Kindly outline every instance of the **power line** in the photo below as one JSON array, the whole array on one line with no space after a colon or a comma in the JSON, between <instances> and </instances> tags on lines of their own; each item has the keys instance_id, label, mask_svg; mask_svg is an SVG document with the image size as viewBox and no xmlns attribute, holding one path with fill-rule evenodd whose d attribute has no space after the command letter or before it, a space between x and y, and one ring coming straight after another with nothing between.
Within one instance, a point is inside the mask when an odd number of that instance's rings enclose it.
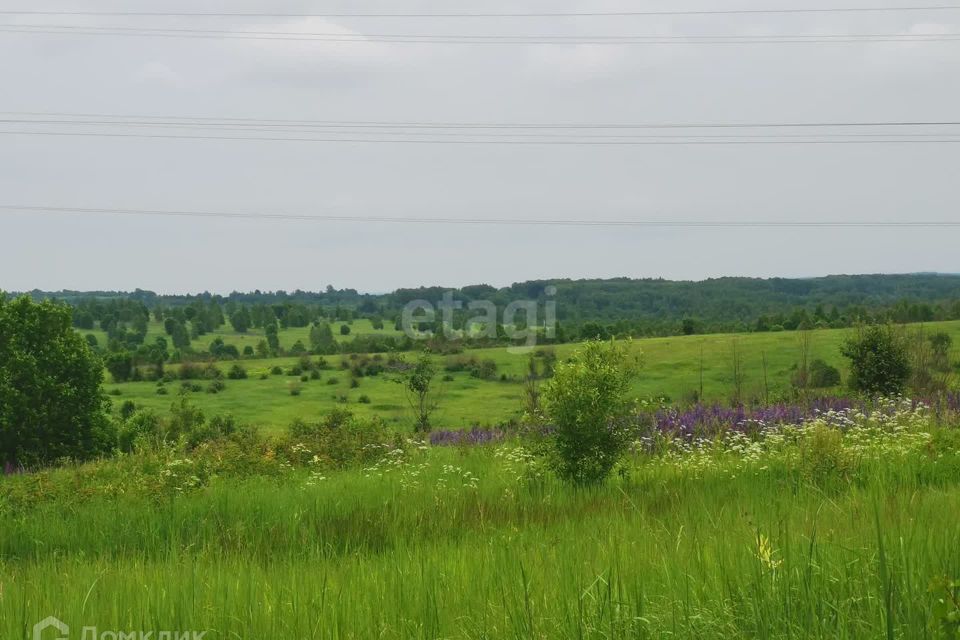
<instances>
[{"instance_id":1,"label":"power line","mask_svg":"<svg viewBox=\"0 0 960 640\"><path fill-rule=\"evenodd\" d=\"M535 34L520 35L498 34L479 35L473 34L360 33L285 31L247 31L206 29L154 28L115 26L53 25L23 24L0 24L0 28L48 30L52 29L70 31L77 30L95 32L134 32L138 35L157 34L201 34L213 36L287 36L317 38L384 39L466 40L553 41L609 41L613 42L628 41L721 40L764 40L774 38L804 39L895 38L958 37L960 33L941 32L933 33L877 33L855 34L738 35L733 34L691 35L636 34L626 35L569 35Z\"/></svg>"},{"instance_id":2,"label":"power line","mask_svg":"<svg viewBox=\"0 0 960 640\"><path fill-rule=\"evenodd\" d=\"M320 215L307 215L257 212L247 213L216 211L165 210L143 209L60 207L13 205L0 205L0 210L12 212L50 214L109 214L113 215L235 219L278 221L414 224L517 226L594 227L700 228L951 228L960 227L960 221L955 220L899 221L868 220L864 221L812 220L767 221L759 220L680 220L658 219L631 220L486 218L457 218Z\"/></svg>"},{"instance_id":3,"label":"power line","mask_svg":"<svg viewBox=\"0 0 960 640\"><path fill-rule=\"evenodd\" d=\"M237 12L141 12L119 11L68 11L0 10L0 15L117 17L233 18L439 18L462 19L489 18L550 18L693 16L775 14L861 13L886 13L960 10L960 5L927 5L921 6L857 7L843 7L758 9L647 11L572 12L476 13L367 13L345 12L315 13Z\"/></svg>"},{"instance_id":4,"label":"power line","mask_svg":"<svg viewBox=\"0 0 960 640\"><path fill-rule=\"evenodd\" d=\"M950 136L960 136L960 131L931 133L919 132L901 133L876 132L872 133L852 132L776 133L751 134L737 133L686 134L680 133L639 134L574 132L570 133L547 130L543 133L529 130L508 130L496 133L466 129L458 131L442 130L404 129L394 130L379 128L372 130L350 130L349 134L371 136L400 136L414 138L506 139L604 140L609 139L623 140L682 139L794 139L827 138L838 139L882 138L887 139L910 138L942 138ZM129 121L69 121L0 119L1 124L73 126L89 127L183 129L188 131L241 132L266 132L278 134L333 135L349 135L336 127L320 127L308 129L298 129L293 125L263 125L227 123L200 123ZM18 133L32 133L27 129Z\"/></svg>"},{"instance_id":5,"label":"power line","mask_svg":"<svg viewBox=\"0 0 960 640\"><path fill-rule=\"evenodd\" d=\"M897 34L847 34L764 36L625 36L621 39L597 39L610 37L546 36L486 36L424 35L366 36L362 34L312 35L298 35L294 32L272 35L258 35L258 32L226 31L221 33L168 29L139 29L121 30L104 27L84 27L76 26L32 28L15 25L0 25L0 33L124 37L140 37L186 39L249 40L290 42L420 44L518 45L639 45L792 44L930 42L954 42L960 40L960 33Z\"/></svg>"},{"instance_id":6,"label":"power line","mask_svg":"<svg viewBox=\"0 0 960 640\"><path fill-rule=\"evenodd\" d=\"M700 145L716 146L737 145L824 145L865 144L929 144L960 143L960 138L926 137L879 139L759 139L716 140L708 139L659 140L503 140L469 139L407 139L294 137L262 136L228 136L165 134L59 131L24 131L0 130L0 135L20 136L128 138L149 139L224 141L287 142L395 144L485 145L612 146L677 146Z\"/></svg>"},{"instance_id":7,"label":"power line","mask_svg":"<svg viewBox=\"0 0 960 640\"><path fill-rule=\"evenodd\" d=\"M339 128L381 128L472 129L689 129L811 128L914 127L960 126L960 120L884 120L840 121L720 122L607 123L589 122L495 122L326 120L274 119L237 117L191 116L60 112L32 111L0 111L0 116L25 116L51 118L91 118L115 120L119 123L130 120L141 121L216 123L250 123L254 125L272 124L278 126L311 126Z\"/></svg>"}]
</instances>

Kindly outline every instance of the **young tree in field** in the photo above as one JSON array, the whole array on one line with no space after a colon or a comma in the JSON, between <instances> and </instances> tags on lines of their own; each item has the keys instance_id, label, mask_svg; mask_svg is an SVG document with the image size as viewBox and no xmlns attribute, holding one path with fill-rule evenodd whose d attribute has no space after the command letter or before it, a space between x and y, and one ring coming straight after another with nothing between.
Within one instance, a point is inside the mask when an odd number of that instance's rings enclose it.
<instances>
[{"instance_id":1,"label":"young tree in field","mask_svg":"<svg viewBox=\"0 0 960 640\"><path fill-rule=\"evenodd\" d=\"M246 306L241 306L230 315L230 322L236 332L241 333L246 333L250 327L251 323L251 318L250 313Z\"/></svg>"},{"instance_id":2,"label":"young tree in field","mask_svg":"<svg viewBox=\"0 0 960 640\"><path fill-rule=\"evenodd\" d=\"M273 322L265 326L265 335L267 344L271 353L275 354L275 353L279 352L280 346L278 335L278 330L276 322Z\"/></svg>"},{"instance_id":3,"label":"young tree in field","mask_svg":"<svg viewBox=\"0 0 960 640\"><path fill-rule=\"evenodd\" d=\"M857 335L848 339L841 349L841 353L851 361L850 384L853 389L871 395L893 396L902 393L911 373L908 353L902 337L890 325L872 325L860 329Z\"/></svg>"},{"instance_id":4,"label":"young tree in field","mask_svg":"<svg viewBox=\"0 0 960 640\"><path fill-rule=\"evenodd\" d=\"M77 459L89 458L112 447L112 427L107 413L108 403L101 389L103 374L102 364L83 339L72 327L71 308L51 302L35 303L25 296L9 301L0 293L0 467L9 464L40 464L66 457Z\"/></svg>"},{"instance_id":5,"label":"young tree in field","mask_svg":"<svg viewBox=\"0 0 960 640\"><path fill-rule=\"evenodd\" d=\"M336 342L330 324L324 321L318 321L313 324L310 329L309 336L312 352L316 354L331 354L336 352Z\"/></svg>"},{"instance_id":6,"label":"young tree in field","mask_svg":"<svg viewBox=\"0 0 960 640\"><path fill-rule=\"evenodd\" d=\"M168 316L164 321L164 327L167 334L170 335L174 348L179 349L189 348L191 342L189 334L183 322L177 318Z\"/></svg>"},{"instance_id":7,"label":"young tree in field","mask_svg":"<svg viewBox=\"0 0 960 640\"><path fill-rule=\"evenodd\" d=\"M438 391L433 383L436 373L436 367L429 353L424 351L419 356L415 364L403 371L399 380L403 385L409 403L415 414L415 431L425 433L431 430L430 418L438 405Z\"/></svg>"},{"instance_id":8,"label":"young tree in field","mask_svg":"<svg viewBox=\"0 0 960 640\"><path fill-rule=\"evenodd\" d=\"M132 355L126 351L113 352L106 356L105 363L105 367L110 373L114 382L119 383L128 381L131 377L134 371L134 364Z\"/></svg>"},{"instance_id":9,"label":"young tree in field","mask_svg":"<svg viewBox=\"0 0 960 640\"><path fill-rule=\"evenodd\" d=\"M557 365L553 379L543 388L542 401L545 415L557 430L554 438L556 471L563 478L577 484L593 484L601 482L607 477L621 456L629 438L618 422L628 414L630 406L628 395L630 385L637 372L638 362L630 358L626 347L613 343L592 341L587 343L568 360Z\"/></svg>"}]
</instances>

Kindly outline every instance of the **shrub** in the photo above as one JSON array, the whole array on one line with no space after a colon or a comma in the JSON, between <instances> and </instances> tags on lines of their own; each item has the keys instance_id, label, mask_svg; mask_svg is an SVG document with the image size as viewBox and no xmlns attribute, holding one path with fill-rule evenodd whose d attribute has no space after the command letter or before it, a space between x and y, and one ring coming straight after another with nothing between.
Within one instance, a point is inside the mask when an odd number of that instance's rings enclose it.
<instances>
[{"instance_id":1,"label":"shrub","mask_svg":"<svg viewBox=\"0 0 960 640\"><path fill-rule=\"evenodd\" d=\"M299 396L301 393L301 387L299 383L289 383L289 394L292 396Z\"/></svg>"},{"instance_id":2,"label":"shrub","mask_svg":"<svg viewBox=\"0 0 960 640\"><path fill-rule=\"evenodd\" d=\"M360 385L359 380L356 378L351 378L350 387L351 388L358 388Z\"/></svg>"},{"instance_id":3,"label":"shrub","mask_svg":"<svg viewBox=\"0 0 960 640\"><path fill-rule=\"evenodd\" d=\"M841 375L838 369L828 364L822 360L818 359L812 362L810 366L809 377L809 387L819 389L833 387L840 385L841 381Z\"/></svg>"},{"instance_id":4,"label":"shrub","mask_svg":"<svg viewBox=\"0 0 960 640\"><path fill-rule=\"evenodd\" d=\"M203 374L203 370L201 366L192 362L184 362L180 365L179 372L179 378L182 380L192 380L201 378Z\"/></svg>"},{"instance_id":5,"label":"shrub","mask_svg":"<svg viewBox=\"0 0 960 640\"><path fill-rule=\"evenodd\" d=\"M365 394L361 394L358 399L358 403L363 404L370 404L371 400L369 396Z\"/></svg>"},{"instance_id":6,"label":"shrub","mask_svg":"<svg viewBox=\"0 0 960 640\"><path fill-rule=\"evenodd\" d=\"M282 375L283 373L283 369L279 366L273 366L270 371L271 374L276 375Z\"/></svg>"},{"instance_id":7,"label":"shrub","mask_svg":"<svg viewBox=\"0 0 960 640\"><path fill-rule=\"evenodd\" d=\"M491 359L484 359L471 369L471 376L483 380L491 380L495 378L497 369L497 365L495 361Z\"/></svg>"},{"instance_id":8,"label":"shrub","mask_svg":"<svg viewBox=\"0 0 960 640\"><path fill-rule=\"evenodd\" d=\"M317 422L308 422L298 419L289 425L285 441L292 462L303 464L311 463L334 468L340 468L353 464L371 463L382 458L384 448L391 442L390 433L380 418L365 419L357 418L349 410L338 408Z\"/></svg>"},{"instance_id":9,"label":"shrub","mask_svg":"<svg viewBox=\"0 0 960 640\"><path fill-rule=\"evenodd\" d=\"M636 363L630 359L626 348L617 344L592 341L587 343L567 361L557 365L554 376L544 389L542 398L545 414L557 430L553 440L556 470L561 477L577 484L593 484L604 480L622 455L628 440L628 433L617 423L628 413L629 403L627 397L630 384L636 373Z\"/></svg>"},{"instance_id":10,"label":"shrub","mask_svg":"<svg viewBox=\"0 0 960 640\"><path fill-rule=\"evenodd\" d=\"M226 389L226 385L223 381L219 379L215 379L210 382L206 388L206 392L210 394L216 394Z\"/></svg>"},{"instance_id":11,"label":"shrub","mask_svg":"<svg viewBox=\"0 0 960 640\"><path fill-rule=\"evenodd\" d=\"M228 371L227 376L230 379L235 380L246 379L248 376L247 372L245 368L239 364L233 364Z\"/></svg>"},{"instance_id":12,"label":"shrub","mask_svg":"<svg viewBox=\"0 0 960 640\"><path fill-rule=\"evenodd\" d=\"M133 452L138 445L154 445L162 441L162 428L160 416L153 411L144 409L137 411L119 425L118 432L118 447L120 451L127 453Z\"/></svg>"},{"instance_id":13,"label":"shrub","mask_svg":"<svg viewBox=\"0 0 960 640\"><path fill-rule=\"evenodd\" d=\"M313 369L310 374L310 378L313 380L319 380L321 377L320 371L317 369Z\"/></svg>"},{"instance_id":14,"label":"shrub","mask_svg":"<svg viewBox=\"0 0 960 640\"><path fill-rule=\"evenodd\" d=\"M297 340L294 344L290 349L290 353L294 355L298 355L306 353L306 348L301 340Z\"/></svg>"},{"instance_id":15,"label":"shrub","mask_svg":"<svg viewBox=\"0 0 960 640\"><path fill-rule=\"evenodd\" d=\"M840 352L851 361L850 384L853 389L870 395L892 396L901 394L911 373L907 351L902 339L891 326L872 325L860 330L858 335L847 340Z\"/></svg>"},{"instance_id":16,"label":"shrub","mask_svg":"<svg viewBox=\"0 0 960 640\"><path fill-rule=\"evenodd\" d=\"M331 377L327 379L326 384L329 385L335 385L339 384L339 379L336 377Z\"/></svg>"},{"instance_id":17,"label":"shrub","mask_svg":"<svg viewBox=\"0 0 960 640\"><path fill-rule=\"evenodd\" d=\"M203 368L203 377L208 380L222 380L224 377L222 370L212 363Z\"/></svg>"},{"instance_id":18,"label":"shrub","mask_svg":"<svg viewBox=\"0 0 960 640\"><path fill-rule=\"evenodd\" d=\"M309 375L308 375L305 374L300 376L300 381L305 383L309 381L310 379Z\"/></svg>"},{"instance_id":19,"label":"shrub","mask_svg":"<svg viewBox=\"0 0 960 640\"><path fill-rule=\"evenodd\" d=\"M119 409L119 415L122 420L127 420L136 410L136 406L134 402L130 400L125 400L122 404Z\"/></svg>"}]
</instances>

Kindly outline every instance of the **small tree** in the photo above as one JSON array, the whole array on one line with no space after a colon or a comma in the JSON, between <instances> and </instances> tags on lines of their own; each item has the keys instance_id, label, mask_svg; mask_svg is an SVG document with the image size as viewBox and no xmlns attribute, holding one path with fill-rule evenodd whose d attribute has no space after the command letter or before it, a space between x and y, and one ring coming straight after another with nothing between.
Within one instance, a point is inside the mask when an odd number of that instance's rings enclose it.
<instances>
[{"instance_id":1,"label":"small tree","mask_svg":"<svg viewBox=\"0 0 960 640\"><path fill-rule=\"evenodd\" d=\"M433 381L436 374L436 366L428 352L424 351L419 356L415 364L403 371L400 381L404 387L408 401L415 414L415 432L429 432L431 428L430 417L438 405L437 390L433 385Z\"/></svg>"},{"instance_id":2,"label":"small tree","mask_svg":"<svg viewBox=\"0 0 960 640\"><path fill-rule=\"evenodd\" d=\"M841 353L851 361L850 384L853 389L871 395L881 395L890 396L902 393L911 372L907 350L902 339L890 325L872 325L860 329L857 335L848 339L841 349Z\"/></svg>"},{"instance_id":3,"label":"small tree","mask_svg":"<svg viewBox=\"0 0 960 640\"><path fill-rule=\"evenodd\" d=\"M250 313L246 306L242 306L230 316L230 322L236 332L241 333L247 333L252 321Z\"/></svg>"},{"instance_id":4,"label":"small tree","mask_svg":"<svg viewBox=\"0 0 960 640\"><path fill-rule=\"evenodd\" d=\"M546 416L556 428L555 445L557 471L561 477L578 484L591 484L603 481L619 459L627 443L627 435L618 423L628 412L630 406L627 396L630 385L637 372L638 362L630 358L625 347L617 344L593 341L587 343L568 360L557 365L553 379L543 388L542 401Z\"/></svg>"},{"instance_id":5,"label":"small tree","mask_svg":"<svg viewBox=\"0 0 960 640\"><path fill-rule=\"evenodd\" d=\"M280 345L278 335L278 330L276 322L269 324L265 327L265 335L268 346L270 352L274 354L278 352L280 348Z\"/></svg>"},{"instance_id":6,"label":"small tree","mask_svg":"<svg viewBox=\"0 0 960 640\"><path fill-rule=\"evenodd\" d=\"M132 376L135 367L131 354L126 351L119 351L108 354L105 360L105 367L110 373L115 383L122 383L128 381Z\"/></svg>"}]
</instances>

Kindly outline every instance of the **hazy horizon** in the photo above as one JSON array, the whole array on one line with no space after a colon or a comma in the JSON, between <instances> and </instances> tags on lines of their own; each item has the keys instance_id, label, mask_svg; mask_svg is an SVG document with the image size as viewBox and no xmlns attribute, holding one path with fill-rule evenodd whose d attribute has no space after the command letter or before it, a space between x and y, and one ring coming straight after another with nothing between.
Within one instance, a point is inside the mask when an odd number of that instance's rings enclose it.
<instances>
[{"instance_id":1,"label":"hazy horizon","mask_svg":"<svg viewBox=\"0 0 960 640\"><path fill-rule=\"evenodd\" d=\"M882 273L836 273L817 275L787 277L781 276L755 276L723 275L700 279L672 279L653 276L643 277L614 276L595 278L561 277L531 278L502 283L482 281L474 281L454 284L426 283L400 286L393 289L378 291L360 289L347 283L342 286L330 285L339 290L352 289L363 295L387 295L399 289L435 288L460 289L471 286L486 285L500 289L509 287L514 284L532 281L558 281L562 280L579 281L612 280L659 280L674 282L703 283L710 280L743 278L767 280L773 279L810 280L839 277L882 276L928 276L960 277L960 273L918 271L914 272ZM52 294L64 292L76 292L80 293L101 292L131 293L138 289L163 296L195 296L205 294L227 297L232 293L246 294L258 290L262 293L268 294L280 291L292 293L299 289L282 287L221 290L193 290L189 291L161 290L144 287L135 287L128 289L116 289L100 287L84 289L65 288L47 289L36 287L28 289L13 289L0 286L0 292L19 294L37 291ZM298 290L307 293L319 293L326 289L326 284L312 289L301 288Z\"/></svg>"}]
</instances>

